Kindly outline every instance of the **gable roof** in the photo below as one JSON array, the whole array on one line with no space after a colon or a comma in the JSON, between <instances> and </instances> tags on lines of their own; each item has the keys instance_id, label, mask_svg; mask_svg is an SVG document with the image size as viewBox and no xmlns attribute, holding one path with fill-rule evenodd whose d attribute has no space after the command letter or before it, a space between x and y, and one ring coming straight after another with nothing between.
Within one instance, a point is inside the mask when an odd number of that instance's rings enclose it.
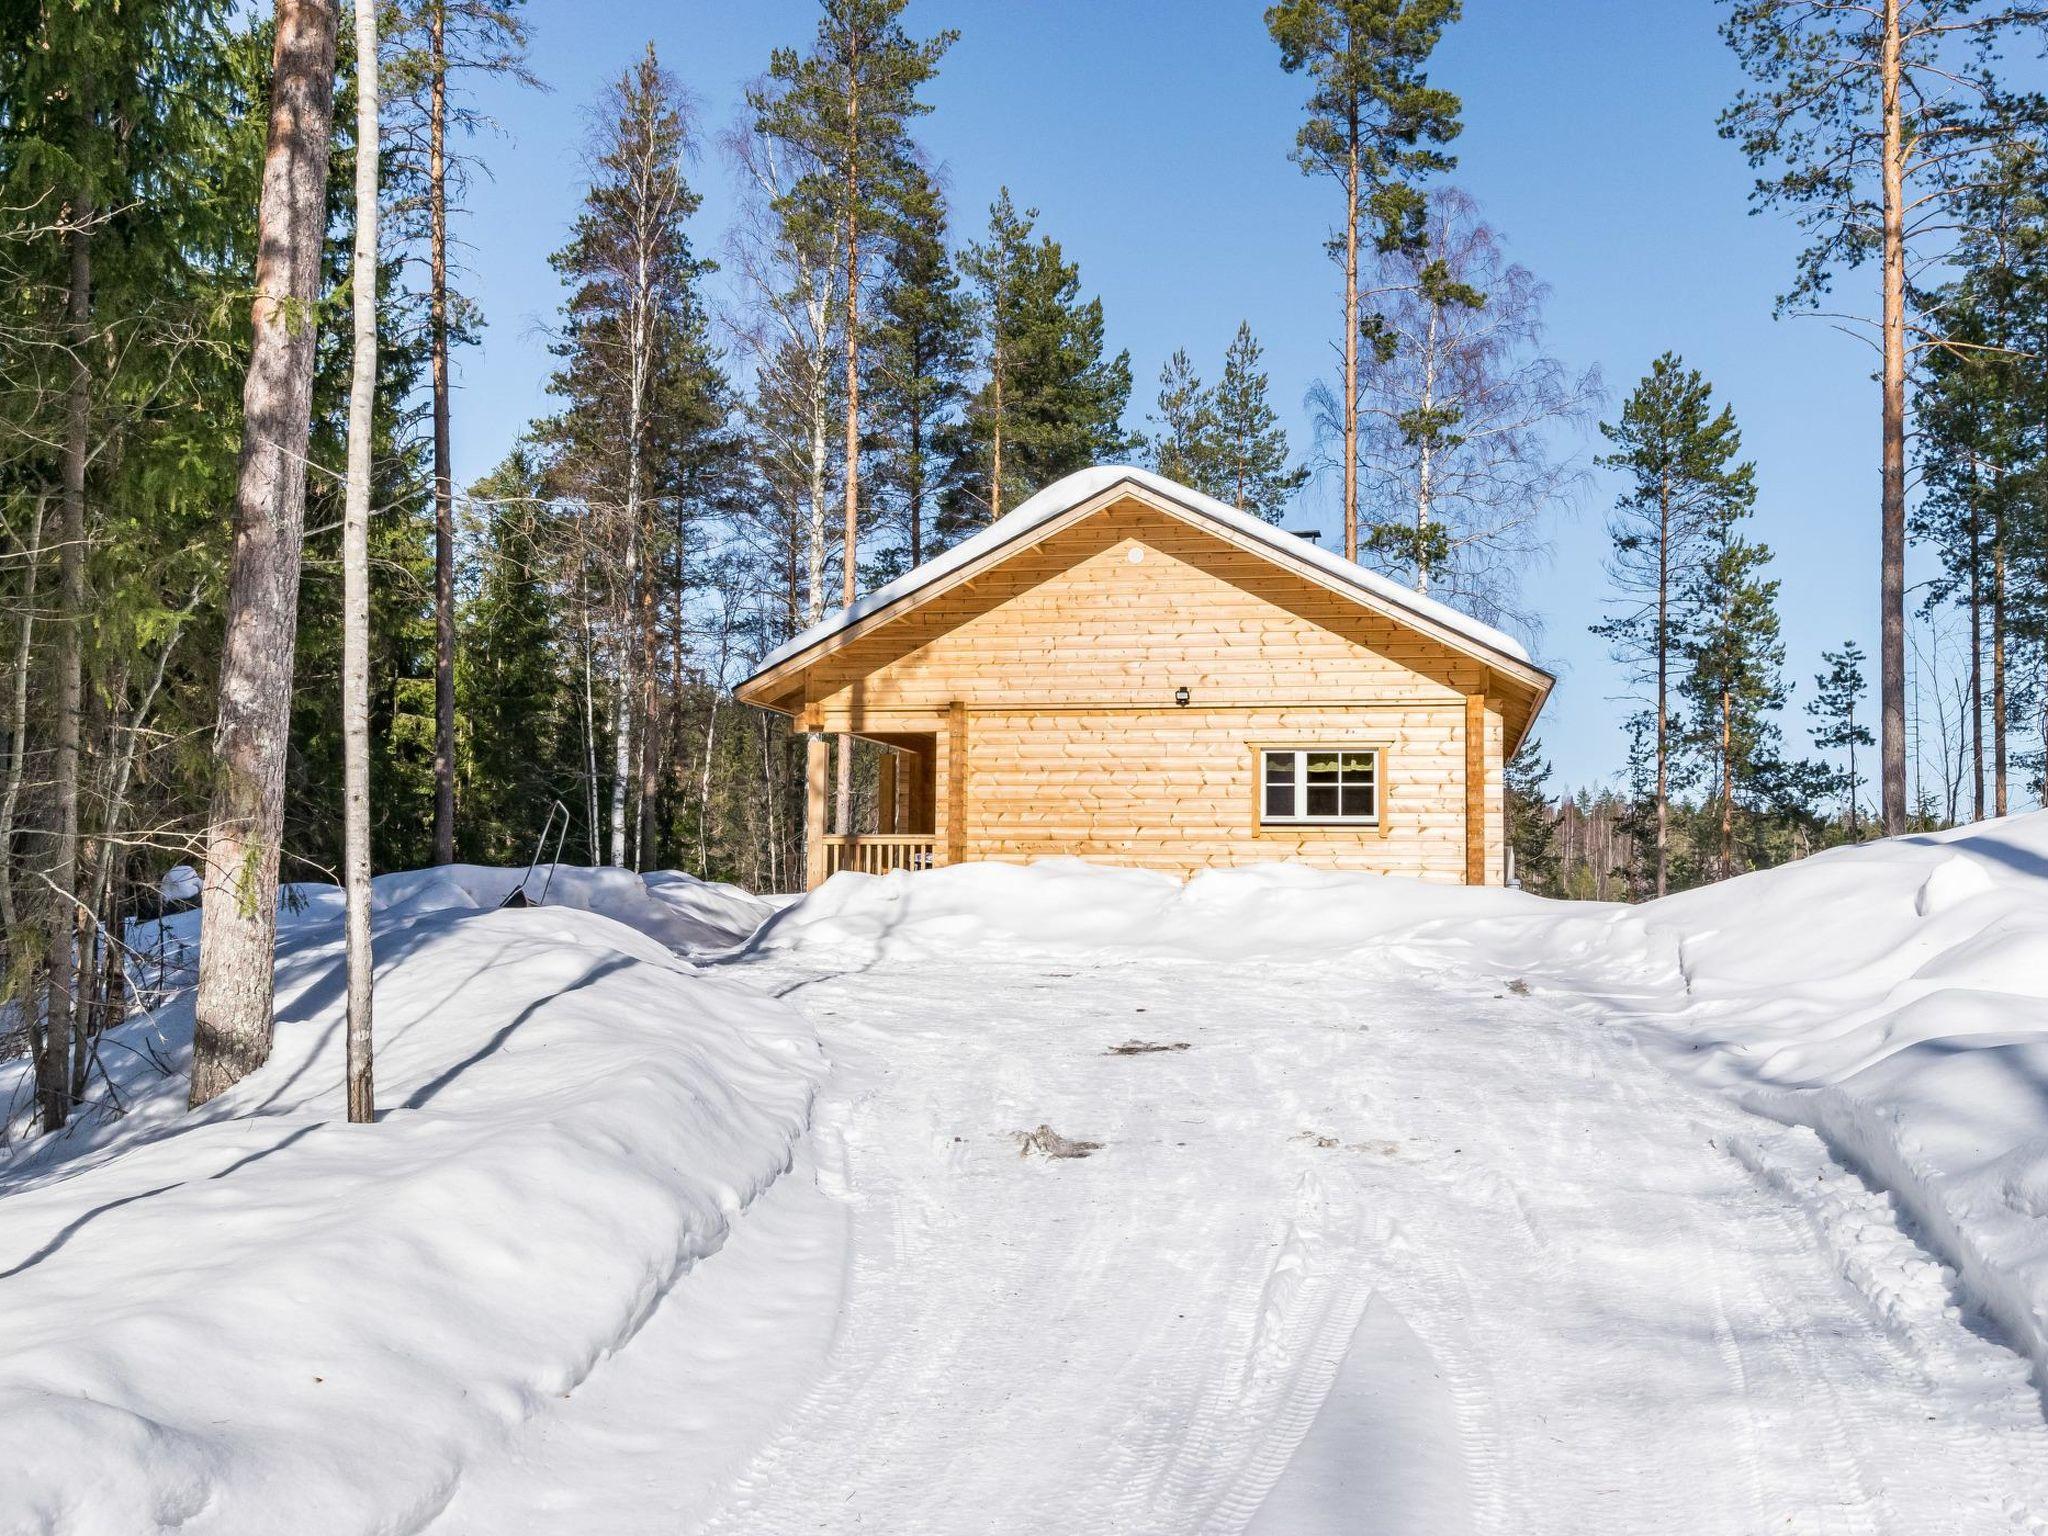
<instances>
[{"instance_id":1,"label":"gable roof","mask_svg":"<svg viewBox=\"0 0 2048 1536\"><path fill-rule=\"evenodd\" d=\"M796 635L760 660L753 675L768 673L802 653L1035 531L1042 525L1126 481L1187 512L1221 524L1289 563L1304 563L1373 600L1373 605L1405 612L1452 633L1493 657L1539 672L1525 647L1506 633L1226 503L1144 469L1125 465L1102 465L1075 472L1042 489L1005 516L946 551Z\"/></svg>"},{"instance_id":2,"label":"gable roof","mask_svg":"<svg viewBox=\"0 0 2048 1536\"><path fill-rule=\"evenodd\" d=\"M1406 623L1530 690L1529 715L1510 736L1525 734L1555 681L1514 637L1230 505L1142 468L1105 464L1071 474L1038 492L1005 516L940 555L806 629L764 657L735 691L746 702L768 704L775 674L785 674L918 607L922 601L1034 544L1038 535L1074 512L1108 508L1128 497L1210 531L1396 621Z\"/></svg>"}]
</instances>

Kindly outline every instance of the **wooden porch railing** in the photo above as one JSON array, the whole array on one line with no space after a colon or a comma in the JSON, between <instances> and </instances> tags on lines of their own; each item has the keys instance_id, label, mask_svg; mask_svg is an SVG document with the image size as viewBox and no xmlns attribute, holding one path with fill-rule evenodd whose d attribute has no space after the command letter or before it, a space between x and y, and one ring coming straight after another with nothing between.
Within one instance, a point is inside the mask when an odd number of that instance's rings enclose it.
<instances>
[{"instance_id":1,"label":"wooden porch railing","mask_svg":"<svg viewBox=\"0 0 2048 1536\"><path fill-rule=\"evenodd\" d=\"M922 870L934 867L936 860L936 840L933 834L864 834L827 835L822 838L825 877L843 870L878 875L897 870Z\"/></svg>"}]
</instances>

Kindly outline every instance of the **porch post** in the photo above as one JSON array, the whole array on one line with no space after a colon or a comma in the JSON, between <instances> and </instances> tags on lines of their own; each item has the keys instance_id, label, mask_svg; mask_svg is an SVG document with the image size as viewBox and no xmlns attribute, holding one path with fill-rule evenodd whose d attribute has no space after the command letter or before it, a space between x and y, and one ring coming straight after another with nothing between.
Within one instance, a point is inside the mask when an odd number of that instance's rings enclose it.
<instances>
[{"instance_id":1,"label":"porch post","mask_svg":"<svg viewBox=\"0 0 2048 1536\"><path fill-rule=\"evenodd\" d=\"M830 765L830 751L825 737L813 732L806 740L805 890L814 890L824 883L826 876L825 836Z\"/></svg>"},{"instance_id":2,"label":"porch post","mask_svg":"<svg viewBox=\"0 0 2048 1536\"><path fill-rule=\"evenodd\" d=\"M950 864L964 863L966 856L967 783L968 759L968 723L965 703L955 700L949 706L947 729L947 790L945 795L944 830L945 861Z\"/></svg>"},{"instance_id":3,"label":"porch post","mask_svg":"<svg viewBox=\"0 0 2048 1536\"><path fill-rule=\"evenodd\" d=\"M1485 749L1486 719L1484 694L1473 694L1466 697L1464 737L1465 877L1469 885L1487 884L1486 853L1486 770Z\"/></svg>"}]
</instances>

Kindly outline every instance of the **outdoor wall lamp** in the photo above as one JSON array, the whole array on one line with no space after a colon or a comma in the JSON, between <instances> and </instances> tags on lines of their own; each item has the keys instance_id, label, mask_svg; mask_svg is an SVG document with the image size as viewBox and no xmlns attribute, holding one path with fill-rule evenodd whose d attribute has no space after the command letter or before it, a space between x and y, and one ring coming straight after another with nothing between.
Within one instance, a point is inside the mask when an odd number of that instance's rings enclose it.
<instances>
[{"instance_id":1,"label":"outdoor wall lamp","mask_svg":"<svg viewBox=\"0 0 2048 1536\"><path fill-rule=\"evenodd\" d=\"M1191 700L1190 690L1185 686L1181 686L1175 689L1174 700L1177 706L1186 707L1190 704Z\"/></svg>"}]
</instances>

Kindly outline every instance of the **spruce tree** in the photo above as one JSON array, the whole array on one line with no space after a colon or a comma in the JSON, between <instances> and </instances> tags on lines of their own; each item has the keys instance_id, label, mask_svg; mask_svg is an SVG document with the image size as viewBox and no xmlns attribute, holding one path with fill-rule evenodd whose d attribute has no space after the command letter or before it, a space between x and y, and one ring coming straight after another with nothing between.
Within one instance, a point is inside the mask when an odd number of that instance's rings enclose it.
<instances>
[{"instance_id":1,"label":"spruce tree","mask_svg":"<svg viewBox=\"0 0 2048 1536\"><path fill-rule=\"evenodd\" d=\"M214 177L229 197L248 181L228 174L239 99L224 63L229 5L143 0L122 6L16 6L0 22L0 267L9 315L0 335L0 547L41 579L33 607L24 602L14 680L22 710L9 727L9 785L0 814L0 991L19 990L36 1067L38 1108L45 1129L56 1129L83 1091L96 1013L97 916L111 872L133 849L119 822L137 754L128 693L165 626L175 633L198 600L173 597L174 583L198 580L222 541L211 532L223 493L218 394L196 409L190 394L202 381L232 389L215 360L234 343L228 284L208 269L245 219L201 190ZM15 881L17 811L40 823L33 880ZM35 535L8 549L26 524Z\"/></svg>"},{"instance_id":2,"label":"spruce tree","mask_svg":"<svg viewBox=\"0 0 2048 1536\"><path fill-rule=\"evenodd\" d=\"M1504 768L1508 841L1512 850L1517 883L1525 889L1542 894L1556 894L1557 868L1556 838L1557 820L1547 789L1553 766L1542 755L1541 743L1533 736L1526 738Z\"/></svg>"},{"instance_id":3,"label":"spruce tree","mask_svg":"<svg viewBox=\"0 0 2048 1536\"><path fill-rule=\"evenodd\" d=\"M1036 210L1016 211L1006 187L991 208L987 238L969 247L960 264L974 287L987 378L969 403L959 460L958 486L946 511L951 534L994 519L1033 491L1066 474L1123 454L1133 445L1120 423L1132 387L1128 352L1104 357L1104 320L1101 299L1081 300L1079 266L1067 261L1058 243L1035 231Z\"/></svg>"},{"instance_id":4,"label":"spruce tree","mask_svg":"<svg viewBox=\"0 0 2048 1536\"><path fill-rule=\"evenodd\" d=\"M1461 132L1459 98L1428 83L1427 66L1444 30L1461 16L1461 0L1281 0L1267 9L1264 19L1287 72L1305 72L1313 82L1306 121L1297 136L1295 159L1306 174L1334 177L1344 189L1344 215L1337 241L1344 263L1342 415L1345 557L1357 560L1359 532L1358 457L1359 347L1367 328L1359 309L1359 253L1362 221L1371 222L1375 244L1384 252L1419 243L1424 205L1418 181L1456 164L1441 148Z\"/></svg>"},{"instance_id":5,"label":"spruce tree","mask_svg":"<svg viewBox=\"0 0 2048 1536\"><path fill-rule=\"evenodd\" d=\"M456 675L461 732L458 785L465 809L458 842L462 858L501 864L525 860L553 800L573 801L580 772L575 705L569 690L573 657L563 642L565 597L556 587L563 512L546 498L543 468L532 445L523 443L466 494L479 526L468 561L467 597L461 610Z\"/></svg>"},{"instance_id":6,"label":"spruce tree","mask_svg":"<svg viewBox=\"0 0 2048 1536\"><path fill-rule=\"evenodd\" d=\"M1211 397L1218 461L1203 489L1270 523L1279 523L1292 500L1310 477L1306 465L1289 469L1287 437L1268 401L1268 376L1261 370L1262 350L1247 322L1241 322L1227 352L1221 377Z\"/></svg>"},{"instance_id":7,"label":"spruce tree","mask_svg":"<svg viewBox=\"0 0 2048 1536\"><path fill-rule=\"evenodd\" d=\"M1865 656L1853 639L1839 650L1822 652L1827 669L1816 676L1816 696L1806 704L1806 713L1817 722L1811 731L1816 745L1826 751L1846 752L1846 764L1837 777L1849 839L1860 841L1858 824L1860 784L1856 755L1858 747L1869 748L1875 741L1869 729L1856 718L1867 686L1864 672Z\"/></svg>"},{"instance_id":8,"label":"spruce tree","mask_svg":"<svg viewBox=\"0 0 2048 1536\"><path fill-rule=\"evenodd\" d=\"M1672 675L1691 640L1685 593L1714 554L1713 537L1730 519L1743 515L1755 501L1754 465L1740 460L1741 438L1731 407L1714 408L1711 386L1700 372L1668 352L1657 360L1626 402L1618 421L1600 427L1613 449L1599 462L1624 478L1624 487L1609 525L1612 550L1607 571L1614 591L1611 616L1591 629L1606 640L1634 686L1648 691L1654 892L1661 897L1669 889Z\"/></svg>"}]
</instances>

